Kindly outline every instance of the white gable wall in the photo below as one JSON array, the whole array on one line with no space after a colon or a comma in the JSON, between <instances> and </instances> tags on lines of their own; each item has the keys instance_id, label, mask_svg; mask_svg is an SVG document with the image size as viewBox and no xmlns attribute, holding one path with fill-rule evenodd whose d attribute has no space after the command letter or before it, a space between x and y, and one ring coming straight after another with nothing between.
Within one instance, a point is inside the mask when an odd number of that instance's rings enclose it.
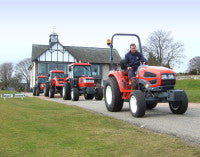
<instances>
[{"instance_id":1,"label":"white gable wall","mask_svg":"<svg viewBox=\"0 0 200 157\"><path fill-rule=\"evenodd\" d=\"M69 52L64 49L62 45L58 43L59 44L56 44L52 46L52 50L48 50L46 51L37 58L39 62L40 61L51 61L66 62L75 62L77 61Z\"/></svg>"}]
</instances>

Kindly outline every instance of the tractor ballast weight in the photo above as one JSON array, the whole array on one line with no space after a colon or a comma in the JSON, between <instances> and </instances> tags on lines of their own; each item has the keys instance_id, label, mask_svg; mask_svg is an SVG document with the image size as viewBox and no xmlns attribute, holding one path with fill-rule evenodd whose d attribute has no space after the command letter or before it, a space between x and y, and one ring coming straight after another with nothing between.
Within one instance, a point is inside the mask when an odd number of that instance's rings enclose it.
<instances>
[{"instance_id":1,"label":"tractor ballast weight","mask_svg":"<svg viewBox=\"0 0 200 157\"><path fill-rule=\"evenodd\" d=\"M145 115L146 109L152 109L160 102L168 102L171 111L176 114L182 114L186 112L188 105L188 99L186 93L182 90L176 90L174 89L176 81L176 76L174 71L168 68L157 66L140 65L137 70L136 77L131 78L131 80L128 80L128 76L126 68L126 63L123 59L121 62L121 67L122 71L113 69L113 58L112 54L113 46L113 40L115 36L132 36L137 38L138 40L140 52L142 52L141 42L139 36L135 34L114 34L111 39L112 40L107 40L107 43L110 47L110 62L112 70L108 73L108 78L104 87L104 98L106 107L109 111L113 112L117 112L121 110L123 106L124 100L129 100L129 106L131 114L135 117L141 117Z\"/></svg>"},{"instance_id":2,"label":"tractor ballast weight","mask_svg":"<svg viewBox=\"0 0 200 157\"><path fill-rule=\"evenodd\" d=\"M103 96L103 89L101 88L97 88L97 86L91 72L91 64L87 63L74 63L70 65L69 66L69 76L66 82L63 86L63 99L66 100L78 101L79 100L79 96L83 94L86 100L90 100L94 98L94 96L96 100L102 100Z\"/></svg>"}]
</instances>

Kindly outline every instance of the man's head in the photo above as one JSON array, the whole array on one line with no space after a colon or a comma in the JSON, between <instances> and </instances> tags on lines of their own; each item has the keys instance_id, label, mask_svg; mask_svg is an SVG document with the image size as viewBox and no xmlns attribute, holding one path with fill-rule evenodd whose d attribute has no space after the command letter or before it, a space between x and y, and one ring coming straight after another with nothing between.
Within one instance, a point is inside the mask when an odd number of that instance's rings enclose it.
<instances>
[{"instance_id":1,"label":"man's head","mask_svg":"<svg viewBox=\"0 0 200 157\"><path fill-rule=\"evenodd\" d=\"M131 45L130 43L130 50L132 54L133 52L133 55L136 51L136 46L133 42Z\"/></svg>"}]
</instances>

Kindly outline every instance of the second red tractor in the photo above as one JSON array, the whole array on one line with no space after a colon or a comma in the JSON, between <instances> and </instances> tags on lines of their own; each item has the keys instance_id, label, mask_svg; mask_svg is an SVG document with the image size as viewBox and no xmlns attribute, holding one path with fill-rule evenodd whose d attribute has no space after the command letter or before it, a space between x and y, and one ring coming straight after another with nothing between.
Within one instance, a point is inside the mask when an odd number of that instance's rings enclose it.
<instances>
[{"instance_id":1,"label":"second red tractor","mask_svg":"<svg viewBox=\"0 0 200 157\"><path fill-rule=\"evenodd\" d=\"M78 101L79 100L79 96L83 94L86 100L92 99L95 97L96 100L102 100L103 96L103 89L99 87L97 87L97 85L95 82L94 78L92 76L91 68L91 64L87 63L74 63L69 66L69 76L63 86L63 99L66 100Z\"/></svg>"}]
</instances>

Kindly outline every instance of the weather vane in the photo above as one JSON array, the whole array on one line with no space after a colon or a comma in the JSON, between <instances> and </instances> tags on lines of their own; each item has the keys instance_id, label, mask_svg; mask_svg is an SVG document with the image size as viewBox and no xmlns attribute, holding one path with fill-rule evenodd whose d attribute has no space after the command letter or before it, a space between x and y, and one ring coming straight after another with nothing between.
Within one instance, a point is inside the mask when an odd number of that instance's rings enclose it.
<instances>
[{"instance_id":1,"label":"weather vane","mask_svg":"<svg viewBox=\"0 0 200 157\"><path fill-rule=\"evenodd\" d=\"M56 26L53 26L52 28L53 32L55 32Z\"/></svg>"}]
</instances>

